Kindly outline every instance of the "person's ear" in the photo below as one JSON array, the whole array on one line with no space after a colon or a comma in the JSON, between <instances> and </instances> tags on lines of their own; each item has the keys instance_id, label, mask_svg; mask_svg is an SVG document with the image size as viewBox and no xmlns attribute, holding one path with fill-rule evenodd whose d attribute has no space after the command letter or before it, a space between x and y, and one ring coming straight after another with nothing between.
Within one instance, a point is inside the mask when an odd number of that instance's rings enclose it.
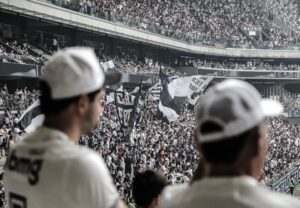
<instances>
[{"instance_id":1,"label":"person's ear","mask_svg":"<svg viewBox=\"0 0 300 208\"><path fill-rule=\"evenodd\" d=\"M79 99L76 103L75 105L77 114L81 117L81 116L85 115L86 112L89 106L89 100L87 95L81 95Z\"/></svg>"}]
</instances>

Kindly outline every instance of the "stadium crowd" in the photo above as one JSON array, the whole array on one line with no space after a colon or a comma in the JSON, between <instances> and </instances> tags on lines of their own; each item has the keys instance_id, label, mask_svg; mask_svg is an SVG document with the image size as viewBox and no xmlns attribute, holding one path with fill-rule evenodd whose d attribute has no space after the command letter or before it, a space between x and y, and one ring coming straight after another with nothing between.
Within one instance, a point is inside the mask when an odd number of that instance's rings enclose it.
<instances>
[{"instance_id":1,"label":"stadium crowd","mask_svg":"<svg viewBox=\"0 0 300 208\"><path fill-rule=\"evenodd\" d=\"M165 65L158 61L154 61L154 59L150 57L146 57L141 60L138 60L137 56L124 53L111 57L105 56L105 55L100 58L99 57L100 62L105 62L109 60L113 61L115 65L117 70L121 72L133 74L155 74L159 73L160 69L163 69L167 74L172 75L180 75L182 76L183 74L169 66Z\"/></svg>"},{"instance_id":2,"label":"stadium crowd","mask_svg":"<svg viewBox=\"0 0 300 208\"><path fill-rule=\"evenodd\" d=\"M293 124L289 124L287 120L282 117L281 118L271 119L267 119L267 124L269 128L269 138L268 143L266 160L263 172L260 179L260 183L271 185L274 181L282 176L288 172L291 168L300 165L299 158L300 138L300 126Z\"/></svg>"},{"instance_id":3,"label":"stadium crowd","mask_svg":"<svg viewBox=\"0 0 300 208\"><path fill-rule=\"evenodd\" d=\"M138 74L154 73L158 73L162 67L168 74L172 75L177 74L179 75L180 73L168 66L164 65L158 61L150 57L146 57L139 61L136 55L125 50L122 50L113 56L109 56L104 53L104 54L99 55L99 62L106 62L110 60L113 60L117 70L122 72ZM0 40L0 61L4 63L34 64L35 65L43 65L43 63L49 59L49 55L43 51L33 46L24 40L16 40L12 41L6 41L1 44ZM40 43L41 47L48 51L51 53L53 53L61 48L60 44L54 37L50 43ZM29 55L29 50L31 52Z\"/></svg>"},{"instance_id":4,"label":"stadium crowd","mask_svg":"<svg viewBox=\"0 0 300 208\"><path fill-rule=\"evenodd\" d=\"M147 110L143 112L143 121L137 126L134 138L134 146L125 146L122 142L122 131L116 115L116 109L113 103L106 105L102 121L92 135L82 137L81 143L90 147L97 151L104 157L116 185L121 195L127 203L132 203L131 185L134 174L149 169L155 170L166 178L169 184L177 184L190 181L196 168L199 157L193 146L193 133L192 124L194 120L193 112L187 109L178 120L170 124L165 123L156 117L158 102L147 100L145 105L147 105ZM259 181L266 186L270 186L294 167L299 165L300 131L300 126L289 124L285 118L281 117L279 118L271 118L267 120L267 125L269 129L269 139L265 166ZM151 129L146 127L151 125Z\"/></svg>"},{"instance_id":5,"label":"stadium crowd","mask_svg":"<svg viewBox=\"0 0 300 208\"><path fill-rule=\"evenodd\" d=\"M280 11L276 15L282 18L295 13L297 7L292 7L288 10L282 10L280 5L270 2L266 3L257 1L247 1L227 0L222 2L214 0L197 1L195 0L189 1L183 0L174 2L169 0L154 1L144 1L104 0L46 0L49 2L81 13L116 22L121 22L126 25L132 27L145 30L192 43L199 43L207 45L215 45L215 43L227 43L229 47L238 47L245 46L251 48L254 44L256 48L281 49L290 48L290 44L295 44L298 40L299 34L295 28L299 29L297 22L293 14L294 26L284 29L279 25L273 22L275 14L272 13L271 6Z\"/></svg>"},{"instance_id":6,"label":"stadium crowd","mask_svg":"<svg viewBox=\"0 0 300 208\"><path fill-rule=\"evenodd\" d=\"M41 65L50 57L42 51L32 46L26 41L12 40L14 41L0 41L0 60L4 63L11 63L28 64Z\"/></svg>"},{"instance_id":7,"label":"stadium crowd","mask_svg":"<svg viewBox=\"0 0 300 208\"><path fill-rule=\"evenodd\" d=\"M131 185L134 175L138 172L148 169L154 170L162 174L170 184L177 184L189 181L193 175L197 165L198 155L194 148L193 141L193 132L194 112L185 106L183 114L178 120L171 123L163 122L157 114L158 102L146 97L144 105L147 106L141 113L142 118L140 123L136 127L133 134L133 141L129 144L124 144L121 126L118 120L116 108L114 102L107 103L100 122L97 127L91 134L82 136L79 143L93 149L102 155L112 175L117 188L121 195L127 203L132 202ZM263 173L260 178L260 182L268 186L285 174L293 167L299 165L300 131L299 126L289 124L284 117L278 118L271 118L266 121L269 128L269 133L268 152L266 157L266 161ZM1 157L5 157L10 148L20 139L24 132L16 122L26 108L38 98L38 92L34 90L20 89L10 94L4 84L1 89L1 107L5 111L2 126L0 130L0 139ZM147 128L151 125L151 129Z\"/></svg>"},{"instance_id":8,"label":"stadium crowd","mask_svg":"<svg viewBox=\"0 0 300 208\"><path fill-rule=\"evenodd\" d=\"M13 143L18 142L21 136L24 132L22 131L20 127L17 123L22 114L34 101L38 99L39 93L35 90L27 90L27 88L21 89L16 89L16 91L12 93L8 91L7 86L3 85L0 89L0 108L3 112L3 120L0 131L0 157L4 157L6 156L10 148L15 144Z\"/></svg>"},{"instance_id":9,"label":"stadium crowd","mask_svg":"<svg viewBox=\"0 0 300 208\"><path fill-rule=\"evenodd\" d=\"M138 59L137 55L124 50L122 50L112 57L104 53L99 56L99 61L102 62L113 61L117 70L125 73L144 74L151 73L149 74L159 73L160 69L163 69L171 75L183 75L171 67L161 63L161 62L150 57L145 57L142 59ZM300 71L300 65L296 64L285 64L281 63L277 65L270 64L260 60L250 60L245 63L241 63L236 61L216 61L201 59L192 60L192 59L179 62L179 61L175 59L174 66L193 66L199 69L204 68L220 69L243 70L266 70L289 71ZM6 42L5 45L0 45L0 60L4 63L36 64L39 65L45 62L49 57L49 55L25 42L15 40L11 42ZM59 49L59 47L53 48L54 46L44 45L46 50L54 52ZM33 56L29 54L28 50L34 52ZM9 46L9 49L5 48Z\"/></svg>"},{"instance_id":10,"label":"stadium crowd","mask_svg":"<svg viewBox=\"0 0 300 208\"><path fill-rule=\"evenodd\" d=\"M281 63L282 64L276 65L272 65L268 63L266 63L260 60L249 60L245 63L241 63L230 61L222 61L224 62L216 61L211 61L198 59L196 60L192 60L187 62L186 65L192 65L197 68L201 69L202 68L225 69L238 70L266 70L287 71L299 71L300 69L300 65L296 64L289 64L285 65Z\"/></svg>"},{"instance_id":11,"label":"stadium crowd","mask_svg":"<svg viewBox=\"0 0 300 208\"><path fill-rule=\"evenodd\" d=\"M171 67L161 63L161 62L150 57L146 57L139 59L136 54L135 54L124 49L109 57L106 53L99 53L99 62L106 62L111 60L115 63L116 69L122 72L138 74L158 73L160 69L163 69L171 75L183 75ZM281 63L276 65L267 63L261 60L250 60L245 63L241 63L237 61L227 60L223 61L199 59L188 59L179 61L175 59L173 64L176 66L193 66L199 69L204 68L221 69L244 70L267 70L290 71L300 71L300 66L297 64L285 64ZM46 61L49 57L49 55L43 51L33 46L26 41L22 40L15 40L13 41L7 41L1 45L0 42L0 60L5 63L35 64L40 65ZM45 50L45 51L54 52L61 48L57 46L57 40L54 38L50 45L48 44L42 44ZM95 51L100 50L96 48Z\"/></svg>"}]
</instances>

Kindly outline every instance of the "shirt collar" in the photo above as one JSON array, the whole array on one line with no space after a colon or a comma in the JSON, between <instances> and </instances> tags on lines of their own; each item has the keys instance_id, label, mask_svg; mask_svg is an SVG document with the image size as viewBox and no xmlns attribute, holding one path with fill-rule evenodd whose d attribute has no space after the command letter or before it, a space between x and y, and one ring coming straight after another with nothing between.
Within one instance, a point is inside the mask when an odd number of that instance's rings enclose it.
<instances>
[{"instance_id":1,"label":"shirt collar","mask_svg":"<svg viewBox=\"0 0 300 208\"><path fill-rule=\"evenodd\" d=\"M30 137L29 135L29 140L37 140L45 142L45 141L49 141L58 140L66 142L73 143L75 144L75 142L69 138L69 136L63 132L56 129L43 126L39 126L31 135ZM35 135L36 134L38 135Z\"/></svg>"}]
</instances>

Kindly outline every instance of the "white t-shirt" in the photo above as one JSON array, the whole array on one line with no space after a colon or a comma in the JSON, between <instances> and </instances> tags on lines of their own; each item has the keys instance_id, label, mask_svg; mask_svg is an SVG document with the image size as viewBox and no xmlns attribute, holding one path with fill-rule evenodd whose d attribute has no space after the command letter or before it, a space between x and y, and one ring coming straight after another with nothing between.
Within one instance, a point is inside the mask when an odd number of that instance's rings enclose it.
<instances>
[{"instance_id":1,"label":"white t-shirt","mask_svg":"<svg viewBox=\"0 0 300 208\"><path fill-rule=\"evenodd\" d=\"M178 184L172 185L165 187L162 193L161 192L160 201L160 206L163 207L169 207L168 204L173 202L173 199L176 199L177 196L181 196L179 195L184 192L189 186L189 184L187 183L181 183L183 184Z\"/></svg>"},{"instance_id":2,"label":"white t-shirt","mask_svg":"<svg viewBox=\"0 0 300 208\"><path fill-rule=\"evenodd\" d=\"M80 147L73 142L62 132L44 127L40 127L34 132L18 143L13 149L9 156L5 167L4 182L7 193L9 207L52 208L54 207L59 208L110 208L116 206L119 199L119 195L114 186L110 175L101 157L96 153L84 147Z\"/></svg>"},{"instance_id":3,"label":"white t-shirt","mask_svg":"<svg viewBox=\"0 0 300 208\"><path fill-rule=\"evenodd\" d=\"M271 208L293 208L300 207L300 200L296 199L291 196L274 192L258 184L256 180L247 176L240 177L225 178L219 177L212 178L212 177L202 179L194 183L186 189L183 189L171 197L164 197L161 201L161 208L194 208L198 207L205 208L219 207L226 208Z\"/></svg>"}]
</instances>

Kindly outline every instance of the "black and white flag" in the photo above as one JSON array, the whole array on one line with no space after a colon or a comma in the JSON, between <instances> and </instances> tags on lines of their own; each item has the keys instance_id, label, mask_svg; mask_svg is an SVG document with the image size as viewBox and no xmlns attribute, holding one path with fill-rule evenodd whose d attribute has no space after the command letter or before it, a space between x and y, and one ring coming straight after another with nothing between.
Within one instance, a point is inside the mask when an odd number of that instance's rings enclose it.
<instances>
[{"instance_id":1,"label":"black and white flag","mask_svg":"<svg viewBox=\"0 0 300 208\"><path fill-rule=\"evenodd\" d=\"M161 91L162 89L161 83L160 81L158 82L148 89L148 98L151 100L159 100L160 98Z\"/></svg>"},{"instance_id":2,"label":"black and white flag","mask_svg":"<svg viewBox=\"0 0 300 208\"><path fill-rule=\"evenodd\" d=\"M203 93L204 91L212 80L214 78L205 76L198 75L198 76L181 77L172 81L168 86L168 87L171 97L187 97L189 104L194 105L195 105L197 101Z\"/></svg>"},{"instance_id":3,"label":"black and white flag","mask_svg":"<svg viewBox=\"0 0 300 208\"><path fill-rule=\"evenodd\" d=\"M41 111L40 106L40 102L41 101L37 100L30 106L26 109L20 118L17 122L25 131L27 133L29 133L33 131L38 127L41 126L44 120L44 116Z\"/></svg>"},{"instance_id":4,"label":"black and white flag","mask_svg":"<svg viewBox=\"0 0 300 208\"><path fill-rule=\"evenodd\" d=\"M206 88L213 78L212 77L200 76L181 77L173 80L174 81L169 81L167 76L160 72L160 76L162 84L162 91L160 99L159 108L161 112L165 115L169 122L174 121L179 117L183 105L186 100L192 105L195 105L200 97L203 93Z\"/></svg>"},{"instance_id":5,"label":"black and white flag","mask_svg":"<svg viewBox=\"0 0 300 208\"><path fill-rule=\"evenodd\" d=\"M132 130L136 124L136 122L141 110L140 107L140 103L142 102L139 102L141 92L140 87L135 88L132 92L127 91L122 89L124 88L122 87L115 91L115 102L117 109L117 113L121 126L125 139L124 137L125 142L129 142L130 139L130 135ZM139 108L136 107L139 106Z\"/></svg>"},{"instance_id":6,"label":"black and white flag","mask_svg":"<svg viewBox=\"0 0 300 208\"><path fill-rule=\"evenodd\" d=\"M180 113L184 103L184 99L177 99L171 96L172 92L173 94L172 89L167 88L169 84L169 80L168 76L161 71L160 72L160 76L162 88L159 105L159 109L164 116L166 117L169 122L175 121L180 115ZM170 91L171 89L171 93Z\"/></svg>"},{"instance_id":7,"label":"black and white flag","mask_svg":"<svg viewBox=\"0 0 300 208\"><path fill-rule=\"evenodd\" d=\"M156 101L154 100L159 100L160 98L161 93L162 89L161 81L158 81L158 82L148 89L148 98L151 100ZM174 80L178 78L178 76L172 76L168 78L169 80L170 81Z\"/></svg>"}]
</instances>

